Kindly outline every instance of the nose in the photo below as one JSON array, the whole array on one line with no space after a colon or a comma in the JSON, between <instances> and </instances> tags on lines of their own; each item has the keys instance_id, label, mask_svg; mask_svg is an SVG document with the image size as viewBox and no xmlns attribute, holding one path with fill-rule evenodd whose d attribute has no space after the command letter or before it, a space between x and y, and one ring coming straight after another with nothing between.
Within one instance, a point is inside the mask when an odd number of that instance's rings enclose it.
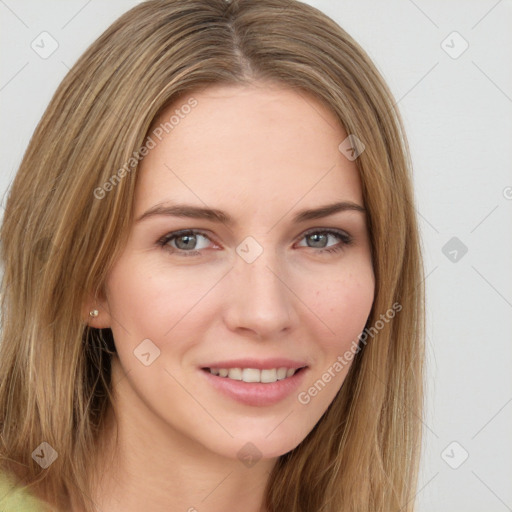
<instances>
[{"instance_id":1,"label":"nose","mask_svg":"<svg viewBox=\"0 0 512 512\"><path fill-rule=\"evenodd\" d=\"M229 290L226 290L226 305L224 317L226 324L230 330L243 334L251 334L262 339L269 339L275 337L292 328L295 317L292 300L294 295L287 286L284 273L279 270L276 259L266 255L271 251L266 251L250 264L238 257L229 276Z\"/></svg>"}]
</instances>

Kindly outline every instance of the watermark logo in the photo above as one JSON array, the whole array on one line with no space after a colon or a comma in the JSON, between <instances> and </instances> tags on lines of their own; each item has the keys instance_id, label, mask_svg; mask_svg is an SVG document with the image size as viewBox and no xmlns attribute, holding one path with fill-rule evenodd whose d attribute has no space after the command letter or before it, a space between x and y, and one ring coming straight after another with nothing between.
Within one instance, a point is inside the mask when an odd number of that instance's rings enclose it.
<instances>
[{"instance_id":1,"label":"watermark logo","mask_svg":"<svg viewBox=\"0 0 512 512\"><path fill-rule=\"evenodd\" d=\"M51 34L46 31L43 31L32 41L30 45L32 49L39 57L43 59L47 59L58 49L59 45L57 41Z\"/></svg>"},{"instance_id":2,"label":"watermark logo","mask_svg":"<svg viewBox=\"0 0 512 512\"><path fill-rule=\"evenodd\" d=\"M48 468L53 462L57 459L58 455L57 451L47 442L42 442L32 453L31 455L34 461L35 461L44 469Z\"/></svg>"},{"instance_id":3,"label":"watermark logo","mask_svg":"<svg viewBox=\"0 0 512 512\"><path fill-rule=\"evenodd\" d=\"M142 364L146 366L150 366L160 355L161 351L150 339L145 339L135 348L133 353Z\"/></svg>"},{"instance_id":4,"label":"watermark logo","mask_svg":"<svg viewBox=\"0 0 512 512\"><path fill-rule=\"evenodd\" d=\"M457 59L469 48L469 44L465 38L457 31L452 31L441 43L441 48L453 59Z\"/></svg>"},{"instance_id":5,"label":"watermark logo","mask_svg":"<svg viewBox=\"0 0 512 512\"><path fill-rule=\"evenodd\" d=\"M262 453L252 442L248 442L238 451L237 456L238 458L246 467L251 468L262 458Z\"/></svg>"},{"instance_id":6,"label":"watermark logo","mask_svg":"<svg viewBox=\"0 0 512 512\"><path fill-rule=\"evenodd\" d=\"M362 154L366 147L362 141L354 134L351 134L339 144L338 149L348 160L353 161L355 160Z\"/></svg>"},{"instance_id":7,"label":"watermark logo","mask_svg":"<svg viewBox=\"0 0 512 512\"><path fill-rule=\"evenodd\" d=\"M449 466L453 469L457 469L469 458L469 454L461 444L456 441L452 441L442 452L441 457L446 463Z\"/></svg>"},{"instance_id":8,"label":"watermark logo","mask_svg":"<svg viewBox=\"0 0 512 512\"><path fill-rule=\"evenodd\" d=\"M237 246L236 251L238 255L248 263L253 263L263 252L263 248L252 236L248 236Z\"/></svg>"},{"instance_id":9,"label":"watermark logo","mask_svg":"<svg viewBox=\"0 0 512 512\"><path fill-rule=\"evenodd\" d=\"M454 263L458 263L464 256L468 252L468 248L460 239L456 237L452 237L442 248L442 252L448 259Z\"/></svg>"}]
</instances>

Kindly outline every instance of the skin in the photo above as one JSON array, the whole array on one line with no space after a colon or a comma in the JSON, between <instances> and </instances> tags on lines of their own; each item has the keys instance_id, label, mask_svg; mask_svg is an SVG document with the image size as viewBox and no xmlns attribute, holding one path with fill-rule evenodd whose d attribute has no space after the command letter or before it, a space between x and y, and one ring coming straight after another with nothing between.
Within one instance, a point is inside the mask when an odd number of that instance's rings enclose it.
<instances>
[{"instance_id":1,"label":"skin","mask_svg":"<svg viewBox=\"0 0 512 512\"><path fill-rule=\"evenodd\" d=\"M365 213L347 210L324 218L294 224L291 219L298 211L345 200L364 206L360 179L355 162L347 160L337 147L348 136L330 110L311 96L264 82L248 86L212 86L193 95L199 104L143 158L139 171L134 207L134 219L159 203L184 203L223 210L236 220L233 226L202 219L154 216L133 224L127 245L111 271L101 301L88 303L85 312L96 307L101 314L88 322L94 327L111 327L118 354L113 360L114 406L119 428L119 448L111 464L106 455L96 466L102 469L102 485L92 497L104 512L159 511L219 512L233 509L255 512L263 510L264 487L277 457L296 447L314 427L341 387L350 365L346 365L306 406L298 402L297 394L311 387L363 331L373 302L375 283ZM247 406L217 392L199 373L201 363L239 357L286 357L306 361L308 369L301 387L279 403L269 406ZM182 237L160 247L156 242L170 232L194 228L206 233L188 244L200 254L186 256ZM160 356L147 367L134 356L134 349L147 338L160 350ZM250 235L263 249L262 255L249 264L235 250ZM248 441L257 447L261 457L253 467L246 467L236 455ZM339 229L352 236L352 244L345 246L337 236L321 237L322 229ZM175 109L186 102L187 98L169 107L154 125L169 119ZM110 412L104 439L111 440L114 417ZM314 227L320 232L320 241L303 234ZM340 252L320 253L321 248L341 247Z\"/></svg>"}]
</instances>

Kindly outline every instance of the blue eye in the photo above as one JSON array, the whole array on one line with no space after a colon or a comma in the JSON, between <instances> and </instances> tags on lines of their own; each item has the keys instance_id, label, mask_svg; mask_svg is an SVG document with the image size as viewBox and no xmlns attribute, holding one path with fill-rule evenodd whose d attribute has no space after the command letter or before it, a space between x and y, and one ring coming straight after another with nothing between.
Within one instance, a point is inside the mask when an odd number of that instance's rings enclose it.
<instances>
[{"instance_id":1,"label":"blue eye","mask_svg":"<svg viewBox=\"0 0 512 512\"><path fill-rule=\"evenodd\" d=\"M200 255L202 249L206 249L211 241L209 237L202 231L192 229L188 229L170 233L158 240L157 244L169 252L178 254L184 256L191 256ZM353 240L351 236L341 230L325 229L313 229L302 235L301 239L309 240L312 245L298 245L301 247L307 247L313 249L318 249L317 253L334 253L342 250L347 246L352 244ZM328 245L333 239L339 242L333 245ZM208 242L201 243L201 238Z\"/></svg>"},{"instance_id":2,"label":"blue eye","mask_svg":"<svg viewBox=\"0 0 512 512\"><path fill-rule=\"evenodd\" d=\"M345 232L331 229L321 230L316 229L309 231L303 235L303 239L309 239L314 245L308 245L309 248L319 248L319 253L328 252L337 252L341 250L346 246L350 245L353 241L352 237ZM333 238L341 241L342 242L329 247L327 244Z\"/></svg>"},{"instance_id":3,"label":"blue eye","mask_svg":"<svg viewBox=\"0 0 512 512\"><path fill-rule=\"evenodd\" d=\"M170 233L158 241L158 244L171 252L178 252L186 256L199 254L198 249L205 249L209 244L198 244L203 246L197 247L198 242L198 238L203 238L209 240L209 238L202 232L195 230L185 230L171 233Z\"/></svg>"}]
</instances>

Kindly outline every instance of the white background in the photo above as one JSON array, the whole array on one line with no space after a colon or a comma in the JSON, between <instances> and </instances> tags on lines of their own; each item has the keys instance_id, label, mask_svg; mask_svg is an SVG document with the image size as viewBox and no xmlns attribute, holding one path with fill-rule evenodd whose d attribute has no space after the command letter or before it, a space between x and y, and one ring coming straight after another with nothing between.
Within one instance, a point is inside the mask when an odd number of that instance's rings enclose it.
<instances>
[{"instance_id":1,"label":"white background","mask_svg":"<svg viewBox=\"0 0 512 512\"><path fill-rule=\"evenodd\" d=\"M311 0L307 1L333 18L365 48L390 86L404 118L414 162L414 183L425 257L428 339L428 384L424 422L424 452L417 499L418 512L503 512L512 508L512 314L512 2L508 0L451 1L403 0ZM117 17L139 2L132 0L16 0L0 0L0 162L0 192L3 196L13 178L32 133L60 81L79 56ZM50 33L60 47L45 60L30 47L43 30ZM442 247L454 236L467 247L467 254L451 253ZM455 55L465 42L451 32L457 31L470 47L456 59L447 54L441 44ZM466 451L469 457L456 469L451 468L461 462Z\"/></svg>"}]
</instances>

